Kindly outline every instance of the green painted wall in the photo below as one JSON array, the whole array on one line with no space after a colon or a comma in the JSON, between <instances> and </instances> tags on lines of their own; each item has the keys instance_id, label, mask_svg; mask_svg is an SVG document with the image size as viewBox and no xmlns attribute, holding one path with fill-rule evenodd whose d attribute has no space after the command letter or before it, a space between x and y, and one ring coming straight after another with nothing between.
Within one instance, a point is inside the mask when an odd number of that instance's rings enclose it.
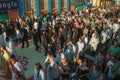
<instances>
[{"instance_id":1,"label":"green painted wall","mask_svg":"<svg viewBox=\"0 0 120 80\"><path fill-rule=\"evenodd\" d=\"M8 13L0 13L0 21L5 21L6 22L9 18Z\"/></svg>"}]
</instances>

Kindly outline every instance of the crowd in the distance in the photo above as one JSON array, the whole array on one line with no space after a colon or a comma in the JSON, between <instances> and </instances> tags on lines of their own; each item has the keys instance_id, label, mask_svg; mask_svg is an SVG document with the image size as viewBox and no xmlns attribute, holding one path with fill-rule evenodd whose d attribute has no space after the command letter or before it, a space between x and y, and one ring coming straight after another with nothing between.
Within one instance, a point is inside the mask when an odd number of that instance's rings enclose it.
<instances>
[{"instance_id":1,"label":"crowd in the distance","mask_svg":"<svg viewBox=\"0 0 120 80\"><path fill-rule=\"evenodd\" d=\"M20 73L24 76L22 69L18 69L15 65L17 61L14 57L17 57L13 42L18 43L22 43L21 49L22 48L24 48L24 44L26 41L26 47L29 47L29 43L28 40L33 38L33 42L35 46L35 51L38 51L41 44L44 46L46 59L45 61L46 69L43 69L40 63L36 63L35 66L34 76L34 80L46 80L44 79L51 80L104 80L119 80L120 78L120 24L120 7L118 6L110 6L109 8L105 9L101 7L93 8L89 8L83 11L77 11L77 10L69 12L63 12L60 14L47 14L38 16L33 19L28 17L24 18L17 18L15 22L11 20L6 24L0 23L0 38L1 52L3 52L3 60L5 65L11 65L10 67L6 67L4 70L8 79L9 78L11 77L9 73L12 72L16 74L22 72ZM85 54L87 54L93 56L94 60L89 63L91 59L86 58ZM7 72L6 69L10 69L12 70L10 72L7 70ZM8 56L11 55L10 57Z\"/></svg>"}]
</instances>

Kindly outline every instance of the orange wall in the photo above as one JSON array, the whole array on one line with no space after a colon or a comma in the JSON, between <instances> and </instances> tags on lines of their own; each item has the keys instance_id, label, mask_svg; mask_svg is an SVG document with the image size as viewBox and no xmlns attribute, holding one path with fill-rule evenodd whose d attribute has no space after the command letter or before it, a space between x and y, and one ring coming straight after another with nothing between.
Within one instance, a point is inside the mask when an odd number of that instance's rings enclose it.
<instances>
[{"instance_id":1,"label":"orange wall","mask_svg":"<svg viewBox=\"0 0 120 80\"><path fill-rule=\"evenodd\" d=\"M76 10L75 6L70 6L70 10L72 11Z\"/></svg>"},{"instance_id":2,"label":"orange wall","mask_svg":"<svg viewBox=\"0 0 120 80\"><path fill-rule=\"evenodd\" d=\"M12 10L8 11L9 17L10 19L14 19L14 20L19 17L19 10L18 9L16 10Z\"/></svg>"}]
</instances>

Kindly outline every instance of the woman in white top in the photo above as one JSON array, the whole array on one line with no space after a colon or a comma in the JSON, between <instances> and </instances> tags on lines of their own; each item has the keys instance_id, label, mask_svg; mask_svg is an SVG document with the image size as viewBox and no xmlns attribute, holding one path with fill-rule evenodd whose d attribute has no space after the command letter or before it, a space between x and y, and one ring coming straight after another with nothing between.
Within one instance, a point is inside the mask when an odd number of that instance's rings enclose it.
<instances>
[{"instance_id":1,"label":"woman in white top","mask_svg":"<svg viewBox=\"0 0 120 80\"><path fill-rule=\"evenodd\" d=\"M82 39L80 37L79 40L77 43L77 52L78 54L77 55L79 56L83 54L84 48L84 43Z\"/></svg>"},{"instance_id":2,"label":"woman in white top","mask_svg":"<svg viewBox=\"0 0 120 80\"><path fill-rule=\"evenodd\" d=\"M35 65L34 76L34 80L45 80L44 69L43 71L42 67L40 63L36 63Z\"/></svg>"}]
</instances>

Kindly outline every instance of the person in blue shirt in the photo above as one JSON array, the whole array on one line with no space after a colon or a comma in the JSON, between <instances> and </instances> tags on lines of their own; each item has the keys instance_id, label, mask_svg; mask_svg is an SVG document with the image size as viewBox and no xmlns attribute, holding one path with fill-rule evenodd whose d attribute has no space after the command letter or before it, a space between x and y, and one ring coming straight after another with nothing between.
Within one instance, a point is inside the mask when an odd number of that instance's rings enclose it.
<instances>
[{"instance_id":1,"label":"person in blue shirt","mask_svg":"<svg viewBox=\"0 0 120 80\"><path fill-rule=\"evenodd\" d=\"M45 80L45 77L44 72L40 63L36 63L35 65L34 76L34 80Z\"/></svg>"},{"instance_id":2,"label":"person in blue shirt","mask_svg":"<svg viewBox=\"0 0 120 80\"><path fill-rule=\"evenodd\" d=\"M89 80L99 80L99 78L102 73L100 69L99 70L99 65L95 64L94 64L92 68L89 72L88 77Z\"/></svg>"}]
</instances>

